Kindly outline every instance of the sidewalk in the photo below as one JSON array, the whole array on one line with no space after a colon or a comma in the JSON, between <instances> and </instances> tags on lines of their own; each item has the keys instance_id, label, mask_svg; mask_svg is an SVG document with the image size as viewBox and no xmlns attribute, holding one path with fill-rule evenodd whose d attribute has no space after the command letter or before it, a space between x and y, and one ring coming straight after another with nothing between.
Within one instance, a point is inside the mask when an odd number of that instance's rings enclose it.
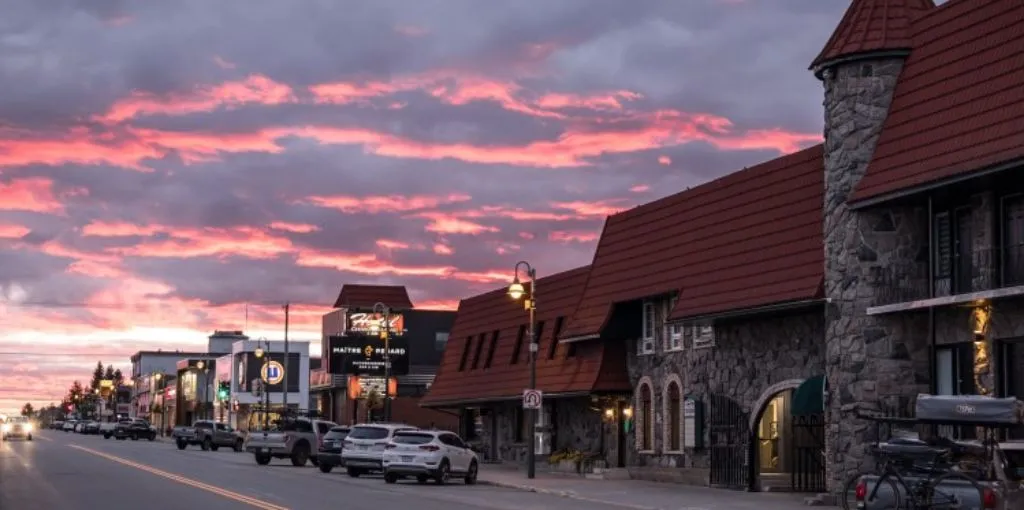
<instances>
[{"instance_id":1,"label":"sidewalk","mask_svg":"<svg viewBox=\"0 0 1024 510\"><path fill-rule=\"evenodd\" d=\"M806 507L804 501L808 494L783 493L756 493L634 480L595 480L550 473L537 473L533 480L527 479L524 471L488 466L480 470L479 483L521 490L555 495L598 504L610 505L632 510L795 510Z\"/></svg>"}]
</instances>

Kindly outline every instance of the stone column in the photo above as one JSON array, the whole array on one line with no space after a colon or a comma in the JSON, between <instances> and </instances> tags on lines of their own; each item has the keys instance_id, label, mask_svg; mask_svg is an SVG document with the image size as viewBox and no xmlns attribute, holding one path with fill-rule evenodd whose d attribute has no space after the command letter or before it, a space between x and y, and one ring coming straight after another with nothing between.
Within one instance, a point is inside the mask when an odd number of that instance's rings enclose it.
<instances>
[{"instance_id":1,"label":"stone column","mask_svg":"<svg viewBox=\"0 0 1024 510\"><path fill-rule=\"evenodd\" d=\"M902 66L901 58L877 58L838 65L825 72L825 156L824 225L825 247L825 295L829 302L826 308L826 376L831 392L826 412L826 474L830 492L837 493L850 476L865 466L865 446L874 440L875 427L854 417L858 408L874 408L893 397L916 395L922 387L927 387L927 344L922 325L909 324L904 316L866 316L866 308L875 304L878 286L872 277L873 271L922 260L922 251L927 240L926 218L921 210L911 209L877 208L866 211L850 211L847 201L856 185L864 175L880 134ZM927 252L923 251L923 262L927 265Z\"/></svg>"}]
</instances>

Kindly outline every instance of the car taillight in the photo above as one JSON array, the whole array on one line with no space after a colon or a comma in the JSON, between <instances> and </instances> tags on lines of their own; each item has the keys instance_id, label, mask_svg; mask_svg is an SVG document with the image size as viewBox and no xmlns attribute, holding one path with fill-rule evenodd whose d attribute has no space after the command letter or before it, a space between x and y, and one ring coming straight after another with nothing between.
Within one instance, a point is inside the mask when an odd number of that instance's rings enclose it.
<instances>
[{"instance_id":1,"label":"car taillight","mask_svg":"<svg viewBox=\"0 0 1024 510\"><path fill-rule=\"evenodd\" d=\"M865 481L861 480L857 485L855 489L855 497L857 501L864 501L866 497L867 489L867 485Z\"/></svg>"},{"instance_id":2,"label":"car taillight","mask_svg":"<svg viewBox=\"0 0 1024 510\"><path fill-rule=\"evenodd\" d=\"M426 444L428 445L421 445L420 444L419 449L429 451L437 451L441 448L439 446L430 444Z\"/></svg>"},{"instance_id":3,"label":"car taillight","mask_svg":"<svg viewBox=\"0 0 1024 510\"><path fill-rule=\"evenodd\" d=\"M997 508L998 502L998 497L996 493L992 488L986 487L983 493L983 508L988 509L993 509Z\"/></svg>"},{"instance_id":4,"label":"car taillight","mask_svg":"<svg viewBox=\"0 0 1024 510\"><path fill-rule=\"evenodd\" d=\"M397 447L397 445L392 443L389 443L385 445L386 450L387 449L392 449Z\"/></svg>"}]
</instances>

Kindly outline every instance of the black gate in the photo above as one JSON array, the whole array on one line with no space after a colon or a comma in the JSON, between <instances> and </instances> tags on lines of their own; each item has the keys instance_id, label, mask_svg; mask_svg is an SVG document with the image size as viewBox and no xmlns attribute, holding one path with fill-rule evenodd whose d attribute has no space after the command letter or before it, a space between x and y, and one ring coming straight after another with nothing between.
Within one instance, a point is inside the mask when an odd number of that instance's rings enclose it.
<instances>
[{"instance_id":1,"label":"black gate","mask_svg":"<svg viewBox=\"0 0 1024 510\"><path fill-rule=\"evenodd\" d=\"M750 434L748 413L744 412L740 405L730 398L719 395L710 395L709 432L710 468L710 485L741 490L748 490L750 486L749 443Z\"/></svg>"},{"instance_id":2,"label":"black gate","mask_svg":"<svg viewBox=\"0 0 1024 510\"><path fill-rule=\"evenodd\" d=\"M825 472L825 430L823 413L810 415L792 417L792 489L796 492L822 492L826 491Z\"/></svg>"}]
</instances>

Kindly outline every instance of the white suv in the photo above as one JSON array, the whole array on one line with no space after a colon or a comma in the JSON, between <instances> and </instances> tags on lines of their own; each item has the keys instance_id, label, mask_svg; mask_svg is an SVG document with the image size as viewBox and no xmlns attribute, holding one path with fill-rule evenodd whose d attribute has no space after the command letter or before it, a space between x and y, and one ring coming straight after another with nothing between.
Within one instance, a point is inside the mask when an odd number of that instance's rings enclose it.
<instances>
[{"instance_id":1,"label":"white suv","mask_svg":"<svg viewBox=\"0 0 1024 510\"><path fill-rule=\"evenodd\" d=\"M342 458L349 477L357 477L363 474L374 471L382 471L382 456L393 435L398 431L411 431L417 428L404 424L386 423L359 424L351 428L343 443Z\"/></svg>"},{"instance_id":2,"label":"white suv","mask_svg":"<svg viewBox=\"0 0 1024 510\"><path fill-rule=\"evenodd\" d=\"M479 467L479 463L476 453L455 434L447 431L423 430L396 432L382 457L385 483L394 484L399 478L414 477L420 483L426 483L428 479L433 479L439 485L447 483L452 475L463 477L466 484L476 484Z\"/></svg>"}]
</instances>

